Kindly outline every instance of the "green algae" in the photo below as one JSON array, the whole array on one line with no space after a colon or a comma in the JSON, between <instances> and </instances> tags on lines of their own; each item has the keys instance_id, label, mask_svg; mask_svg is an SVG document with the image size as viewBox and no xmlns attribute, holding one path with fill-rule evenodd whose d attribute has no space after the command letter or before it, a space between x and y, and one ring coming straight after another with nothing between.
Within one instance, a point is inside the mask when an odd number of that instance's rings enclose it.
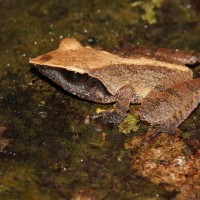
<instances>
[{"instance_id":1,"label":"green algae","mask_svg":"<svg viewBox=\"0 0 200 200\"><path fill-rule=\"evenodd\" d=\"M155 10L161 7L164 1L165 0L152 0L150 1L136 1L131 4L132 7L141 7L141 8L144 12L145 13L141 15L142 20L146 21L150 24L155 24L157 21L156 11Z\"/></svg>"},{"instance_id":2,"label":"green algae","mask_svg":"<svg viewBox=\"0 0 200 200\"><path fill-rule=\"evenodd\" d=\"M1 162L1 170L3 169L4 169L4 173L1 171L0 175L1 179L0 188L0 196L2 200L7 199L23 199L21 200L29 199L33 200L38 199L42 199L46 200L50 199L50 197L51 191L47 189L48 188L42 189L37 182L39 181L34 168L23 163L18 163L11 161L9 161L5 164L3 166Z\"/></svg>"},{"instance_id":3,"label":"green algae","mask_svg":"<svg viewBox=\"0 0 200 200\"><path fill-rule=\"evenodd\" d=\"M79 99L67 93L34 70L28 64L29 58L33 57L56 48L63 37L74 37L85 44L97 47L118 48L141 45L146 45L179 48L186 50L199 51L199 14L190 6L190 1L165 1L160 8L155 10L157 23L152 26L141 20L142 15L139 7L132 8L129 0L112 2L104 1L89 1L85 0L77 1L67 1L63 0L57 1L8 0L0 2L0 31L1 35L0 40L1 46L0 69L0 126L7 127L3 137L8 138L10 142L8 146L1 149L0 154L0 175L1 179L0 190L0 199L69 199L84 191L95 191L95 196L105 199L148 199L167 198L175 195L162 186L151 182L147 178L139 177L131 167L132 157L132 151L124 149L124 141L133 135L119 134L118 127L114 125L105 125L97 121L91 121L87 126L84 122L86 116L94 114L97 107L104 109L109 109L113 105L101 105ZM197 120L199 115L199 109L180 127L189 134L184 138L193 149L184 151L189 155L198 150L199 124ZM122 129L127 131L131 127L137 128L134 115L132 122L129 117L128 123L134 123ZM141 141L135 142L135 146L139 146ZM136 131L134 135L140 133L140 131ZM166 149L166 154L171 154Z\"/></svg>"},{"instance_id":4,"label":"green algae","mask_svg":"<svg viewBox=\"0 0 200 200\"><path fill-rule=\"evenodd\" d=\"M139 120L136 112L130 114L128 114L122 123L118 126L120 134L121 133L126 134L130 134L132 132L137 132L139 128L138 124Z\"/></svg>"}]
</instances>

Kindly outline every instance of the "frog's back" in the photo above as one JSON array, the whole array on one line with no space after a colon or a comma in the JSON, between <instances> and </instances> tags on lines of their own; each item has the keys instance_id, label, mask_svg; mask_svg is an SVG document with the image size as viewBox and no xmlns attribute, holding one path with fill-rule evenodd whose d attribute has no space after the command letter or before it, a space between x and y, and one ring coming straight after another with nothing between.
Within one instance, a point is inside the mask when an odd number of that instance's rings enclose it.
<instances>
[{"instance_id":1,"label":"frog's back","mask_svg":"<svg viewBox=\"0 0 200 200\"><path fill-rule=\"evenodd\" d=\"M189 80L193 78L193 73L190 69L185 66L182 66L182 70L178 70L171 68L165 67L164 63L168 65L168 63L162 62L162 66L158 65L123 65L125 64L117 65L107 66L102 69L91 70L91 75L101 80L106 87L112 94L116 94L119 89L124 86L128 85L133 87L138 97L139 101L138 103L152 91L156 86L161 85L166 86L164 87L169 87L176 83L185 81Z\"/></svg>"}]
</instances>

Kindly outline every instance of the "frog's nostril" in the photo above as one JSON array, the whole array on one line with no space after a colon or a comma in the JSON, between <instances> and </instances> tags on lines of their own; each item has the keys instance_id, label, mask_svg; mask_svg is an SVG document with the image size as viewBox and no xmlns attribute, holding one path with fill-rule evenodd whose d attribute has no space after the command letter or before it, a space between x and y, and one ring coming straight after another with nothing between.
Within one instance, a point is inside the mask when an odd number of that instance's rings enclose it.
<instances>
[{"instance_id":1,"label":"frog's nostril","mask_svg":"<svg viewBox=\"0 0 200 200\"><path fill-rule=\"evenodd\" d=\"M48 54L45 54L40 57L40 61L41 61L45 62L51 60L52 58L52 56Z\"/></svg>"}]
</instances>

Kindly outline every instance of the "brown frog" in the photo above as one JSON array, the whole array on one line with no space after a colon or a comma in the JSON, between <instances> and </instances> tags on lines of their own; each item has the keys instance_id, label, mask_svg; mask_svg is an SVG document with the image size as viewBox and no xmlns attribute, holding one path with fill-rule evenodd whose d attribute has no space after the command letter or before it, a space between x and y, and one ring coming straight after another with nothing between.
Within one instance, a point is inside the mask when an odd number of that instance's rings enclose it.
<instances>
[{"instance_id":1,"label":"brown frog","mask_svg":"<svg viewBox=\"0 0 200 200\"><path fill-rule=\"evenodd\" d=\"M198 105L200 97L200 78L193 79L193 72L185 65L194 65L200 61L200 57L193 54L179 51L164 49L156 49L152 50L144 49L131 49L121 52L109 52L92 48L88 46L84 47L76 40L72 38L66 38L61 41L59 48L55 50L37 57L30 60L30 63L35 65L40 72L62 87L69 92L84 99L100 103L108 103L115 102L113 110L103 111L92 118L103 117L104 121L112 123L119 123L123 121L129 109L130 103L140 103L139 115L142 120L146 121L158 131L173 133L180 123L187 118L190 114Z\"/></svg>"}]
</instances>

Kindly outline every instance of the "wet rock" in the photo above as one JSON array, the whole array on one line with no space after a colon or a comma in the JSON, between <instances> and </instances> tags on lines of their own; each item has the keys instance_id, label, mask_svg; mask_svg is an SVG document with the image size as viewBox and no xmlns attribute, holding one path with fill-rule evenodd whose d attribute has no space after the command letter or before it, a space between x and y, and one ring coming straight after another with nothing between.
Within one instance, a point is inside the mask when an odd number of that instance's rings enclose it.
<instances>
[{"instance_id":1,"label":"wet rock","mask_svg":"<svg viewBox=\"0 0 200 200\"><path fill-rule=\"evenodd\" d=\"M93 190L92 192L92 190L88 188L84 188L84 189L77 191L73 194L71 200L98 200L99 198L98 199L94 192Z\"/></svg>"},{"instance_id":2,"label":"wet rock","mask_svg":"<svg viewBox=\"0 0 200 200\"><path fill-rule=\"evenodd\" d=\"M173 199L193 199L195 200L200 199L200 150L189 154L184 152L191 151L188 146L184 143L179 134L173 135L162 133L156 137L149 140L147 140L147 136L136 136L130 141L125 144L125 147L129 149L132 148L134 152L132 164L133 169L137 171L137 174L148 179L155 184L160 184L164 185L167 190L177 192L177 194Z\"/></svg>"}]
</instances>

